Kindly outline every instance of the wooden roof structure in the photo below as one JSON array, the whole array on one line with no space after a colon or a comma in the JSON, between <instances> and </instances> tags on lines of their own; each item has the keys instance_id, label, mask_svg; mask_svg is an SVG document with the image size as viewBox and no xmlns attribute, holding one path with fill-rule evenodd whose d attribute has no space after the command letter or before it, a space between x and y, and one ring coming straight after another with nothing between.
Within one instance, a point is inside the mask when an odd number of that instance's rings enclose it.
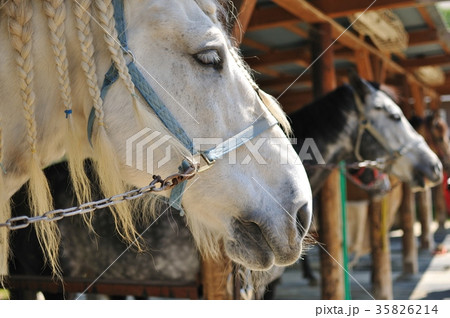
<instances>
[{"instance_id":1,"label":"wooden roof structure","mask_svg":"<svg viewBox=\"0 0 450 318\"><path fill-rule=\"evenodd\" d=\"M450 95L450 35L435 5L445 1L433 0L347 0L342 1L330 0L234 0L238 22L233 29L235 38L239 42L243 56L252 69L256 71L255 77L261 87L279 99L286 112L292 112L312 100L312 84L310 67L313 62L311 58L311 38L314 37L316 23L328 23L331 27L332 36L335 41L331 48L334 52L334 64L339 83L345 82L349 68L355 68L361 76L367 79L395 86L403 98L402 108L412 107L416 114L423 115L426 108L436 109L440 107L441 95ZM389 9L396 15L403 25L409 39L407 48L400 52L386 53L377 48L368 36L360 35L350 24L349 16L359 12ZM436 86L432 85L416 72L422 66L432 66L444 76L444 82Z\"/></svg>"}]
</instances>

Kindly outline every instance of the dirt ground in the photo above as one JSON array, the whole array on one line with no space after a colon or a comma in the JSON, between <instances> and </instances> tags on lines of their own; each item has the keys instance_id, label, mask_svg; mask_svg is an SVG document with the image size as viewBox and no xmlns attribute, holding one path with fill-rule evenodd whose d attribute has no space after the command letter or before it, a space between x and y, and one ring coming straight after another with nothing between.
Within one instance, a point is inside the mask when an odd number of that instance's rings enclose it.
<instances>
[{"instance_id":1,"label":"dirt ground","mask_svg":"<svg viewBox=\"0 0 450 318\"><path fill-rule=\"evenodd\" d=\"M393 289L394 299L400 300L419 299L435 300L442 299L450 299L450 223L447 222L445 230L437 231L433 234L436 245L441 244L446 248L447 253L443 254L435 254L429 251L420 251L418 256L419 274L406 278L402 277L402 254L401 231L397 231L391 232L391 259L393 283ZM308 280L303 278L303 274L300 264L295 264L286 271L282 278L281 284L277 290L276 295L276 299L299 299L320 300L320 282L315 286L310 286ZM360 259L359 263L350 271L351 277L351 293L352 299L359 300L368 300L372 299L370 278L371 274L371 258L369 254ZM312 262L312 266L315 272L316 277L319 278L319 249L316 245L308 254ZM358 285L363 285L363 289Z\"/></svg>"}]
</instances>

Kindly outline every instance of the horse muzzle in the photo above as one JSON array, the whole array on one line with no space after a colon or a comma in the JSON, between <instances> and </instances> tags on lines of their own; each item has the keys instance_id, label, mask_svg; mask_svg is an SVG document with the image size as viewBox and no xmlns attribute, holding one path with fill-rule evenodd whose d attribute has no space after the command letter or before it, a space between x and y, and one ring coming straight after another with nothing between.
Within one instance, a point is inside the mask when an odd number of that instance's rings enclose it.
<instances>
[{"instance_id":1,"label":"horse muzzle","mask_svg":"<svg viewBox=\"0 0 450 318\"><path fill-rule=\"evenodd\" d=\"M413 183L411 187L413 191L418 191L432 187L442 182L443 178L443 167L440 161L439 161L425 165L421 165L416 168L413 177Z\"/></svg>"},{"instance_id":2,"label":"horse muzzle","mask_svg":"<svg viewBox=\"0 0 450 318\"><path fill-rule=\"evenodd\" d=\"M293 264L300 257L302 250L303 239L309 228L311 217L311 209L310 204L304 204L300 210L292 216L285 211L281 212L287 214L282 217L280 217L272 222L268 221L263 222L255 219L243 220L234 219L232 226L233 230L231 239L225 242L225 251L232 260L252 270L265 270L270 269L273 265L282 266L287 266ZM284 221L279 223L280 218Z\"/></svg>"}]
</instances>

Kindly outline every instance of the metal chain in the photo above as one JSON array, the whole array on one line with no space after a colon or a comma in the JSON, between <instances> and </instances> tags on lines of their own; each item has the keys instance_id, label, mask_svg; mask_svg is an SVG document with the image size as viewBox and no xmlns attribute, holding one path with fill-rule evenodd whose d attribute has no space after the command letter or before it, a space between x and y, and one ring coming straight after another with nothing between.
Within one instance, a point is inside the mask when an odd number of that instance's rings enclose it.
<instances>
[{"instance_id":1,"label":"metal chain","mask_svg":"<svg viewBox=\"0 0 450 318\"><path fill-rule=\"evenodd\" d=\"M25 215L10 218L4 223L0 223L0 228L5 227L11 230L16 230L25 228L34 223L44 221L48 222L60 220L64 218L87 213L114 205L122 202L136 199L141 197L146 194L153 192L155 193L171 189L179 183L194 177L198 170L193 164L183 173L178 173L171 175L164 179L158 175L154 175L152 181L149 185L107 198L96 201L87 202L78 206L62 209L58 209L45 212L43 215L31 217ZM379 160L375 161L366 160L366 161L352 163L345 166L349 168L358 168L365 167L381 169L387 163ZM338 166L335 164L323 164L311 165L305 164L305 168L312 168L333 169Z\"/></svg>"},{"instance_id":2,"label":"metal chain","mask_svg":"<svg viewBox=\"0 0 450 318\"><path fill-rule=\"evenodd\" d=\"M48 222L60 220L64 218L87 213L114 205L126 201L137 199L149 193L153 192L155 193L171 189L178 184L195 176L198 169L193 164L184 172L171 175L164 179L163 179L158 175L154 175L152 181L149 185L107 198L96 201L88 202L77 206L64 209L58 209L46 212L43 215L31 217L25 215L11 218L4 223L0 223L0 228L5 227L11 230L16 230L25 228L34 223L44 221Z\"/></svg>"},{"instance_id":3,"label":"metal chain","mask_svg":"<svg viewBox=\"0 0 450 318\"><path fill-rule=\"evenodd\" d=\"M346 164L346 168L351 168L355 169L362 168L372 168L381 170L385 169L388 164L390 163L390 159L379 159L375 160L365 160L363 161ZM304 167L308 169L328 169L332 170L338 167L340 165L338 164L311 164L303 163Z\"/></svg>"}]
</instances>

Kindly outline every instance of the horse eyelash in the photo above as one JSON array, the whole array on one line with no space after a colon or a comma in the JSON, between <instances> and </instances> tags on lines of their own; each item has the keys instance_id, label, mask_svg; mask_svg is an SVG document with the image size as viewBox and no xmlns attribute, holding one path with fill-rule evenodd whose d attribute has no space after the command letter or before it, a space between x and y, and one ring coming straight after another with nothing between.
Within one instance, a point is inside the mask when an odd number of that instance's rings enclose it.
<instances>
[{"instance_id":1,"label":"horse eyelash","mask_svg":"<svg viewBox=\"0 0 450 318\"><path fill-rule=\"evenodd\" d=\"M223 60L220 55L218 51L214 49L208 49L193 55L196 60L196 61L205 66L211 66L215 68L216 69L221 69L223 64Z\"/></svg>"}]
</instances>

